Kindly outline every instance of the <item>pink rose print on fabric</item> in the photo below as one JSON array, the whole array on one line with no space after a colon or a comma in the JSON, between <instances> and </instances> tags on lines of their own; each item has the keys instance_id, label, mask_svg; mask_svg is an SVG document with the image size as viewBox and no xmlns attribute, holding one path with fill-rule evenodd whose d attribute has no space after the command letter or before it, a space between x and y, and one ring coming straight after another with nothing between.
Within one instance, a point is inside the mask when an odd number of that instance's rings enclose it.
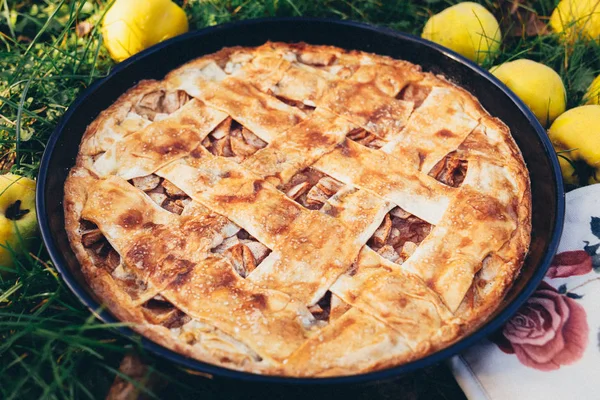
<instances>
[{"instance_id":1,"label":"pink rose print on fabric","mask_svg":"<svg viewBox=\"0 0 600 400\"><path fill-rule=\"evenodd\" d=\"M521 363L529 367L544 371L557 370L562 365L568 365L574 363L582 357L588 341L589 330L585 310L573 299L561 293L543 281L534 294L512 319L508 321L504 328L490 339L496 343L503 352L510 354L515 354Z\"/></svg>"},{"instance_id":2,"label":"pink rose print on fabric","mask_svg":"<svg viewBox=\"0 0 600 400\"><path fill-rule=\"evenodd\" d=\"M557 289L543 281L532 296L506 324L503 328L489 338L506 354L515 354L521 363L529 367L544 371L556 370L562 366L572 364L582 358L588 342L589 330L585 309L576 301L583 297L572 291L600 278L592 279L567 291L567 284L563 284ZM583 250L562 252L555 256L545 277L551 279L585 275L593 272L600 273L600 242L583 241ZM600 239L600 217L590 217L589 230L596 238Z\"/></svg>"},{"instance_id":3,"label":"pink rose print on fabric","mask_svg":"<svg viewBox=\"0 0 600 400\"><path fill-rule=\"evenodd\" d=\"M550 278L564 278L576 275L584 275L592 271L593 265L591 256L585 250L578 250L576 251L569 251L557 254L554 258L546 276Z\"/></svg>"}]
</instances>

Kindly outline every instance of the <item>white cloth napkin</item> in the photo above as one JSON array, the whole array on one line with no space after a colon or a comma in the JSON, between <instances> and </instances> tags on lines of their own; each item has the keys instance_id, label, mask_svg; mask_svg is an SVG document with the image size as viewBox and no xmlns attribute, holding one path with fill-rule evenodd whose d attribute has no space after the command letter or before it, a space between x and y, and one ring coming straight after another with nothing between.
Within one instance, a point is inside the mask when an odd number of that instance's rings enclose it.
<instances>
[{"instance_id":1,"label":"white cloth napkin","mask_svg":"<svg viewBox=\"0 0 600 400\"><path fill-rule=\"evenodd\" d=\"M542 284L515 316L511 318L499 332L450 360L449 364L460 386L470 400L541 399L600 399L600 183L567 193L565 226L557 254Z\"/></svg>"}]
</instances>

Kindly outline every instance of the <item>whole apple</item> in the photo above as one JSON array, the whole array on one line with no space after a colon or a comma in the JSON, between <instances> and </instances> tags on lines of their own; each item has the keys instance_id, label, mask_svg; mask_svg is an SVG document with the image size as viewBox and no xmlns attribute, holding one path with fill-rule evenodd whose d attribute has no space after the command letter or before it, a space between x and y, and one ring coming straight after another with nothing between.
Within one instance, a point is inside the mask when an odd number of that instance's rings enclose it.
<instances>
[{"instance_id":1,"label":"whole apple","mask_svg":"<svg viewBox=\"0 0 600 400\"><path fill-rule=\"evenodd\" d=\"M0 266L11 268L14 264L14 256L19 254L26 250L28 245L37 235L37 220L35 206L35 181L28 178L12 174L0 175Z\"/></svg>"}]
</instances>

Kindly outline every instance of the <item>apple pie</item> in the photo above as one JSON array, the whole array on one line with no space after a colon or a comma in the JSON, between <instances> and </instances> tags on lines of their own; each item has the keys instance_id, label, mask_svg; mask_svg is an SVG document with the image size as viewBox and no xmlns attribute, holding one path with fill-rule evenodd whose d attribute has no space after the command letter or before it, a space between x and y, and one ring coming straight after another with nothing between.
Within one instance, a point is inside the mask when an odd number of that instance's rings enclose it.
<instances>
[{"instance_id":1,"label":"apple pie","mask_svg":"<svg viewBox=\"0 0 600 400\"><path fill-rule=\"evenodd\" d=\"M120 320L131 323L137 332L176 352L218 366L260 374L315 377L365 373L415 360L453 343L480 325L497 308L519 271L531 241L531 202L529 176L522 157L506 125L488 114L471 94L439 75L423 72L419 66L384 56L326 46L270 42L258 47L232 47L194 60L170 72L163 80L143 80L125 93L88 126L65 187L66 231L91 292Z\"/></svg>"}]
</instances>

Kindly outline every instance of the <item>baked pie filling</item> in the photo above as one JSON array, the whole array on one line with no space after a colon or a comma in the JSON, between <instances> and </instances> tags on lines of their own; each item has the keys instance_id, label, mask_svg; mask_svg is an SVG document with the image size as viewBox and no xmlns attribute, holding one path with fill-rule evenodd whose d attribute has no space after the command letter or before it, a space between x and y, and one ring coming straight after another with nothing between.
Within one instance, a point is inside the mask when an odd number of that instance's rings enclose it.
<instances>
[{"instance_id":1,"label":"baked pie filling","mask_svg":"<svg viewBox=\"0 0 600 400\"><path fill-rule=\"evenodd\" d=\"M530 190L527 169L506 125L486 112L472 95L443 78L407 62L362 52L302 44L267 43L257 48L228 48L190 62L168 74L162 81L142 81L124 94L88 126L65 187L66 229L91 291L117 316L143 335L179 353L219 366L256 373L289 376L333 376L363 373L409 362L451 344L478 326L494 311L519 271L530 242Z\"/></svg>"}]
</instances>

